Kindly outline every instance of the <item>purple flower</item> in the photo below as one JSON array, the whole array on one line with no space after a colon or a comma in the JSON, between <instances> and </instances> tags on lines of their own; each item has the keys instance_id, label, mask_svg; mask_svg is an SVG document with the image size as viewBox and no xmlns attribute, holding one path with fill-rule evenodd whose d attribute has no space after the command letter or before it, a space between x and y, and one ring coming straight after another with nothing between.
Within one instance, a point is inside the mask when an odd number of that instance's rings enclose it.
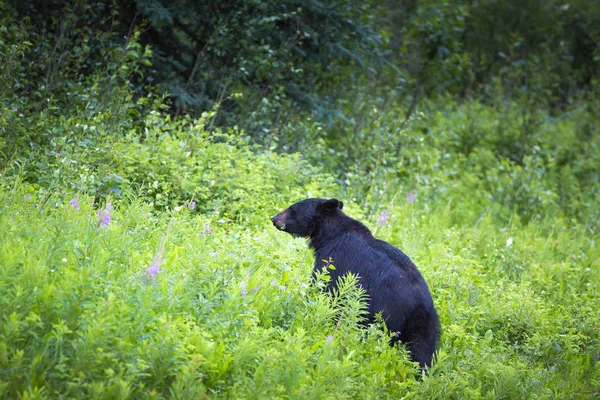
<instances>
[{"instance_id":1,"label":"purple flower","mask_svg":"<svg viewBox=\"0 0 600 400\"><path fill-rule=\"evenodd\" d=\"M153 261L150 265L146 270L146 274L148 274L152 279L152 283L155 284L156 282L156 278L157 274L161 271L160 265L162 261L162 252L158 251L160 252L154 257Z\"/></svg>"},{"instance_id":2,"label":"purple flower","mask_svg":"<svg viewBox=\"0 0 600 400\"><path fill-rule=\"evenodd\" d=\"M29 200L33 199L32 198L32 196L30 195L26 195L25 194L24 199Z\"/></svg>"},{"instance_id":3,"label":"purple flower","mask_svg":"<svg viewBox=\"0 0 600 400\"><path fill-rule=\"evenodd\" d=\"M377 224L381 227L382 227L388 224L389 220L389 214L387 210L383 210L377 220Z\"/></svg>"},{"instance_id":4,"label":"purple flower","mask_svg":"<svg viewBox=\"0 0 600 400\"><path fill-rule=\"evenodd\" d=\"M75 197L70 200L70 205L73 209L74 208L79 211L80 209L80 207L78 203L78 197Z\"/></svg>"},{"instance_id":5,"label":"purple flower","mask_svg":"<svg viewBox=\"0 0 600 400\"><path fill-rule=\"evenodd\" d=\"M152 278L152 283L155 284L157 275L161 270L160 266L163 262L163 258L164 250L166 242L166 237L161 240L160 246L152 262L145 272Z\"/></svg>"},{"instance_id":6,"label":"purple flower","mask_svg":"<svg viewBox=\"0 0 600 400\"><path fill-rule=\"evenodd\" d=\"M407 201L408 203L412 203L416 198L416 194L412 191L409 191L407 195Z\"/></svg>"},{"instance_id":7,"label":"purple flower","mask_svg":"<svg viewBox=\"0 0 600 400\"><path fill-rule=\"evenodd\" d=\"M252 292L254 293L252 294L256 294L259 288L260 288L260 284L259 284L254 287Z\"/></svg>"},{"instance_id":8,"label":"purple flower","mask_svg":"<svg viewBox=\"0 0 600 400\"><path fill-rule=\"evenodd\" d=\"M325 340L325 344L328 344L332 342L334 338L332 335L329 335Z\"/></svg>"},{"instance_id":9,"label":"purple flower","mask_svg":"<svg viewBox=\"0 0 600 400\"><path fill-rule=\"evenodd\" d=\"M213 230L207 222L206 224L205 222L204 227L201 231L201 233L203 236L207 236L207 235L212 233L214 232Z\"/></svg>"},{"instance_id":10,"label":"purple flower","mask_svg":"<svg viewBox=\"0 0 600 400\"><path fill-rule=\"evenodd\" d=\"M130 229L128 232L128 234L132 235L135 234L135 230L134 229Z\"/></svg>"},{"instance_id":11,"label":"purple flower","mask_svg":"<svg viewBox=\"0 0 600 400\"><path fill-rule=\"evenodd\" d=\"M246 285L247 285L245 281L243 281L240 283L241 289L242 287L241 292L242 297L245 297L247 294L247 289Z\"/></svg>"},{"instance_id":12,"label":"purple flower","mask_svg":"<svg viewBox=\"0 0 600 400\"><path fill-rule=\"evenodd\" d=\"M108 203L105 208L105 209L97 211L96 215L99 217L98 222L99 226L106 227L110 224L111 220L111 216L112 204Z\"/></svg>"},{"instance_id":13,"label":"purple flower","mask_svg":"<svg viewBox=\"0 0 600 400\"><path fill-rule=\"evenodd\" d=\"M194 210L196 205L196 202L192 200L189 204L189 208L190 210Z\"/></svg>"}]
</instances>

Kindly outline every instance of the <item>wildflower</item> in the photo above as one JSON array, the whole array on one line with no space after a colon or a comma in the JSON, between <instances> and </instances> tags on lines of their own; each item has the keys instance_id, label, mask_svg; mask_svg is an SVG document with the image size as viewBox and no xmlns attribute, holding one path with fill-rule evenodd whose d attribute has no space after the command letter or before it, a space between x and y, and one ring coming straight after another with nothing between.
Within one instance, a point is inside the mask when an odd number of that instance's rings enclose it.
<instances>
[{"instance_id":1,"label":"wildflower","mask_svg":"<svg viewBox=\"0 0 600 400\"><path fill-rule=\"evenodd\" d=\"M207 223L205 223L203 229L202 228L201 233L203 236L207 236L209 234L213 233L214 231L211 226Z\"/></svg>"},{"instance_id":2,"label":"wildflower","mask_svg":"<svg viewBox=\"0 0 600 400\"><path fill-rule=\"evenodd\" d=\"M209 255L212 257L217 257L218 255L219 254L215 251L211 250L210 252L209 250Z\"/></svg>"},{"instance_id":3,"label":"wildflower","mask_svg":"<svg viewBox=\"0 0 600 400\"><path fill-rule=\"evenodd\" d=\"M75 197L70 200L70 205L73 209L74 208L79 211L80 209L80 205L78 203L78 197Z\"/></svg>"},{"instance_id":4,"label":"wildflower","mask_svg":"<svg viewBox=\"0 0 600 400\"><path fill-rule=\"evenodd\" d=\"M377 224L381 227L382 227L388 224L389 220L389 214L387 210L383 210L377 220Z\"/></svg>"},{"instance_id":5,"label":"wildflower","mask_svg":"<svg viewBox=\"0 0 600 400\"><path fill-rule=\"evenodd\" d=\"M62 258L62 262L67 262L68 260L66 258Z\"/></svg>"},{"instance_id":6,"label":"wildflower","mask_svg":"<svg viewBox=\"0 0 600 400\"><path fill-rule=\"evenodd\" d=\"M28 194L29 195L26 195L25 194L24 199L29 200L33 199L32 198L32 196Z\"/></svg>"},{"instance_id":7,"label":"wildflower","mask_svg":"<svg viewBox=\"0 0 600 400\"><path fill-rule=\"evenodd\" d=\"M416 198L416 194L412 191L409 191L407 195L407 201L408 203L412 203Z\"/></svg>"},{"instance_id":8,"label":"wildflower","mask_svg":"<svg viewBox=\"0 0 600 400\"><path fill-rule=\"evenodd\" d=\"M99 217L98 222L99 225L103 227L107 227L110 223L111 219L111 215L112 205L108 203L105 208L105 209L97 211L96 215Z\"/></svg>"},{"instance_id":9,"label":"wildflower","mask_svg":"<svg viewBox=\"0 0 600 400\"><path fill-rule=\"evenodd\" d=\"M260 284L259 284L254 287L252 292L254 293L252 294L256 294L259 288L260 288Z\"/></svg>"},{"instance_id":10,"label":"wildflower","mask_svg":"<svg viewBox=\"0 0 600 400\"><path fill-rule=\"evenodd\" d=\"M152 279L152 284L155 284L157 275L162 270L160 267L163 262L163 256L165 248L168 238L170 230L170 222L167 230L166 235L161 239L159 247L153 260L149 267L145 271L147 275L149 275Z\"/></svg>"},{"instance_id":11,"label":"wildflower","mask_svg":"<svg viewBox=\"0 0 600 400\"><path fill-rule=\"evenodd\" d=\"M247 282L243 281L240 283L241 289L242 287L241 292L242 297L245 297L247 294L247 290L246 283Z\"/></svg>"},{"instance_id":12,"label":"wildflower","mask_svg":"<svg viewBox=\"0 0 600 400\"><path fill-rule=\"evenodd\" d=\"M196 202L192 200L189 204L189 208L190 210L194 210L196 205Z\"/></svg>"},{"instance_id":13,"label":"wildflower","mask_svg":"<svg viewBox=\"0 0 600 400\"><path fill-rule=\"evenodd\" d=\"M160 265L162 260L162 253L163 252L159 251L148 268L146 270L146 274L148 274L152 279L152 283L155 284L156 282L156 278L157 274L161 271Z\"/></svg>"},{"instance_id":14,"label":"wildflower","mask_svg":"<svg viewBox=\"0 0 600 400\"><path fill-rule=\"evenodd\" d=\"M334 337L331 335L327 336L327 337L325 341L325 344L328 344L332 342Z\"/></svg>"},{"instance_id":15,"label":"wildflower","mask_svg":"<svg viewBox=\"0 0 600 400\"><path fill-rule=\"evenodd\" d=\"M128 232L128 234L132 235L135 234L135 230L134 229L130 229Z\"/></svg>"},{"instance_id":16,"label":"wildflower","mask_svg":"<svg viewBox=\"0 0 600 400\"><path fill-rule=\"evenodd\" d=\"M162 259L164 252L164 243L161 242L161 245L152 262L148 268L146 270L146 274L148 274L152 279L152 283L155 284L156 282L156 278L157 274L161 271L160 265L162 264Z\"/></svg>"}]
</instances>

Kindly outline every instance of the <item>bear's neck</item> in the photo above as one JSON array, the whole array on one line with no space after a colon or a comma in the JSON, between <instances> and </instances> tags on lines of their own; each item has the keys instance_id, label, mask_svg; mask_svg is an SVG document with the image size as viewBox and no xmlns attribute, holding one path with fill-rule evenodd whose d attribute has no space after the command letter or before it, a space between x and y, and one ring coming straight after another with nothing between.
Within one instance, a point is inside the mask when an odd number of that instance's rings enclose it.
<instances>
[{"instance_id":1,"label":"bear's neck","mask_svg":"<svg viewBox=\"0 0 600 400\"><path fill-rule=\"evenodd\" d=\"M373 238L373 237L369 229L362 223L349 217L344 214L338 213L339 214L321 220L314 232L310 237L309 247L314 249L317 252L337 238L349 232L354 232L363 237L369 238Z\"/></svg>"}]
</instances>

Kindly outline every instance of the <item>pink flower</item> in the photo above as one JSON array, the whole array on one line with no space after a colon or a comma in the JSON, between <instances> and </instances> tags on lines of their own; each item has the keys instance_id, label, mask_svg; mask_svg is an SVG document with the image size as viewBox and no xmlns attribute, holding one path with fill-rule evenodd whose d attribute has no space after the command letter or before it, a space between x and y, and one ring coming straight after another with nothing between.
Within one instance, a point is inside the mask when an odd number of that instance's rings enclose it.
<instances>
[{"instance_id":1,"label":"pink flower","mask_svg":"<svg viewBox=\"0 0 600 400\"><path fill-rule=\"evenodd\" d=\"M377 220L377 225L378 223L380 227L382 227L388 224L389 220L389 214L387 210L383 210Z\"/></svg>"},{"instance_id":2,"label":"pink flower","mask_svg":"<svg viewBox=\"0 0 600 400\"><path fill-rule=\"evenodd\" d=\"M32 198L32 196L30 195L26 195L25 194L24 199L29 200L33 199Z\"/></svg>"},{"instance_id":3,"label":"pink flower","mask_svg":"<svg viewBox=\"0 0 600 400\"><path fill-rule=\"evenodd\" d=\"M75 197L70 200L70 205L73 209L74 208L79 211L80 209L80 207L78 203L78 197Z\"/></svg>"},{"instance_id":4,"label":"pink flower","mask_svg":"<svg viewBox=\"0 0 600 400\"><path fill-rule=\"evenodd\" d=\"M156 282L156 278L157 274L161 271L160 265L162 260L162 253L160 252L154 257L153 261L147 269L146 272L152 279L152 283L155 284Z\"/></svg>"},{"instance_id":5,"label":"pink flower","mask_svg":"<svg viewBox=\"0 0 600 400\"><path fill-rule=\"evenodd\" d=\"M111 220L111 216L112 204L108 203L105 208L105 209L97 211L96 215L99 217L98 222L99 226L106 227L110 224Z\"/></svg>"},{"instance_id":6,"label":"pink flower","mask_svg":"<svg viewBox=\"0 0 600 400\"><path fill-rule=\"evenodd\" d=\"M162 270L160 267L163 262L164 250L167 238L165 236L161 241L160 246L152 262L145 272L152 278L152 284L155 284L157 275Z\"/></svg>"},{"instance_id":7,"label":"pink flower","mask_svg":"<svg viewBox=\"0 0 600 400\"><path fill-rule=\"evenodd\" d=\"M207 222L206 224L205 222L204 227L201 231L201 234L204 236L206 236L214 232L213 230Z\"/></svg>"}]
</instances>

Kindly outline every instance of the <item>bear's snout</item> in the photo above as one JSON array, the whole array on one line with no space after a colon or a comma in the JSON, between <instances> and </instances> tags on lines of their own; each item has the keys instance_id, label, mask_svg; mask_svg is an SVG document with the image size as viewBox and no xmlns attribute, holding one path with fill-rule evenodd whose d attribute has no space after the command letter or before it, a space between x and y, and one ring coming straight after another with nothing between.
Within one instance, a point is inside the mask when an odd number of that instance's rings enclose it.
<instances>
[{"instance_id":1,"label":"bear's snout","mask_svg":"<svg viewBox=\"0 0 600 400\"><path fill-rule=\"evenodd\" d=\"M285 211L278 214L271 219L272 222L274 226L278 229L282 231L285 230L286 224L285 225L285 220L287 216L287 211Z\"/></svg>"}]
</instances>

